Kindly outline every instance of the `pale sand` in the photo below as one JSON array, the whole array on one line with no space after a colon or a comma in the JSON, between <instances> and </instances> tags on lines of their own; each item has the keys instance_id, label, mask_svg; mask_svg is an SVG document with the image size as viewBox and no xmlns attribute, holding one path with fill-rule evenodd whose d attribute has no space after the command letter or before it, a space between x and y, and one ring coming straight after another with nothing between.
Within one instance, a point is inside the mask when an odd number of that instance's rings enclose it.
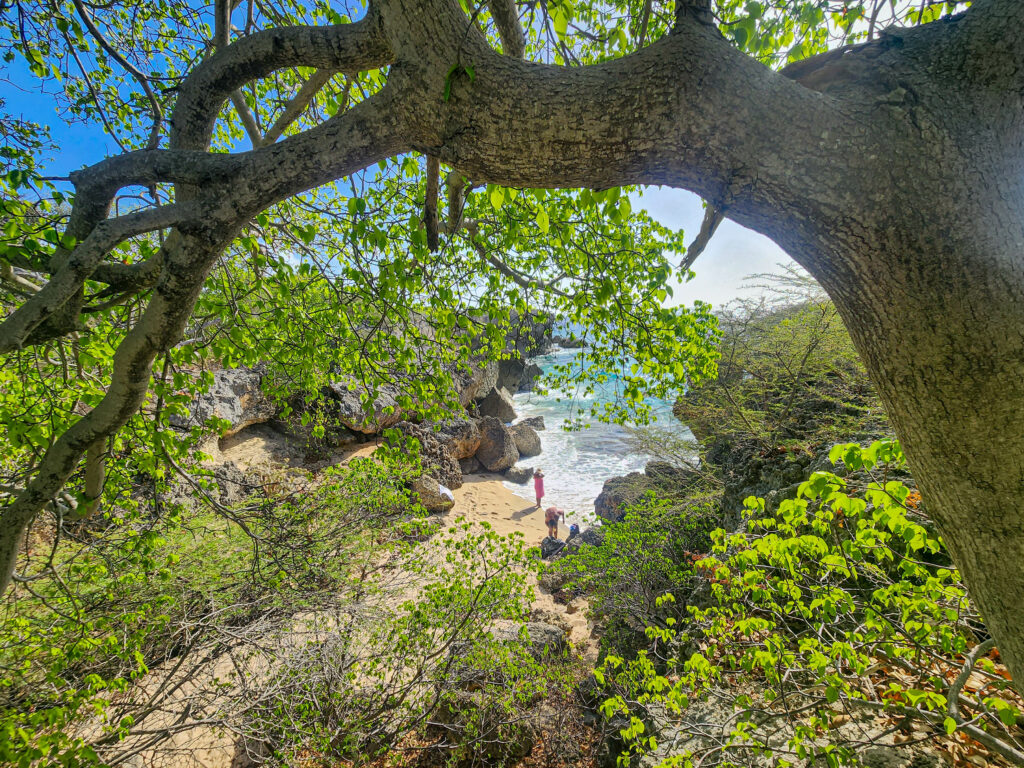
<instances>
[{"instance_id":1,"label":"pale sand","mask_svg":"<svg viewBox=\"0 0 1024 768\"><path fill-rule=\"evenodd\" d=\"M452 523L460 517L469 522L488 522L498 534L507 535L517 532L522 533L528 546L538 546L547 534L543 511L504 487L501 474L475 474L464 476L464 486L453 491L456 502L454 507L444 518ZM597 643L593 636L593 627L587 617L588 607L584 598L575 598L567 605L555 602L553 596L533 581L536 597L533 605L536 610L554 614L570 627L570 638L579 653L592 664L597 658ZM568 535L567 527L560 522L559 529L560 538Z\"/></svg>"}]
</instances>

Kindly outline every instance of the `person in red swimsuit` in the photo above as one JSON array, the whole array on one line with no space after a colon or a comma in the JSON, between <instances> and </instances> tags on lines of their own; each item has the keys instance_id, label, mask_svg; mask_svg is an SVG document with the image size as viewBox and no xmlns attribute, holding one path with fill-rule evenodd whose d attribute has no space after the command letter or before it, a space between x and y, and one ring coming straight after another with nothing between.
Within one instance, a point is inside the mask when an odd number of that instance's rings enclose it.
<instances>
[{"instance_id":1,"label":"person in red swimsuit","mask_svg":"<svg viewBox=\"0 0 1024 768\"><path fill-rule=\"evenodd\" d=\"M536 507L540 509L544 492L544 476L541 470L538 468L534 474L534 483L536 498Z\"/></svg>"}]
</instances>

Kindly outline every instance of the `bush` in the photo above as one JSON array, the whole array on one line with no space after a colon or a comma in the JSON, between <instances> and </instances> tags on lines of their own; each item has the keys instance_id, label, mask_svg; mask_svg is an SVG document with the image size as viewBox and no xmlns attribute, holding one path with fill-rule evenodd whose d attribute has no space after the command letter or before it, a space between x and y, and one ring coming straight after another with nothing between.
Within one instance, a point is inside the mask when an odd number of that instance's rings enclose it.
<instances>
[{"instance_id":1,"label":"bush","mask_svg":"<svg viewBox=\"0 0 1024 768\"><path fill-rule=\"evenodd\" d=\"M685 630L654 628L671 644L697 643L699 651L661 675L645 653L632 662L609 655L599 673L614 693L604 705L607 713L623 712L634 718L628 734L631 752L658 749L652 723L684 719L696 702L709 697L730 702L714 721L715 738L693 738L672 755L676 763L784 765L797 760L819 760L830 766L855 763L857 749L898 728L924 739L949 739L948 749L964 753L973 746L1018 762L1024 757L1015 726L1022 706L956 571L920 505L920 494L890 476L904 464L898 443L883 441L864 449L852 444L835 447L831 457L856 474L845 480L831 473L817 473L773 514L766 513L763 499L749 498L746 505L747 530L739 533L715 532L713 554L695 563L712 599L707 608L689 607L691 621Z\"/></svg>"},{"instance_id":2,"label":"bush","mask_svg":"<svg viewBox=\"0 0 1024 768\"><path fill-rule=\"evenodd\" d=\"M601 643L605 651L629 652L658 643L648 628L667 628L686 616L682 607L694 584L693 564L710 547L710 532L715 527L716 497L710 492L691 488L689 497L682 501L658 498L650 491L640 503L627 508L623 522L603 526L604 538L597 546L582 546L577 551L547 566L548 578L568 591L577 590L586 594L593 614L606 624ZM678 596L679 603L666 603L659 599L666 593Z\"/></svg>"},{"instance_id":3,"label":"bush","mask_svg":"<svg viewBox=\"0 0 1024 768\"><path fill-rule=\"evenodd\" d=\"M3 605L0 642L0 761L85 764L109 761L132 732L149 730L161 717L162 706L209 713L220 693L216 684L186 694L180 683L192 675L200 676L212 659L254 646L286 628L298 612L323 610L360 598L367 566L379 568L408 548L404 538L422 528L405 486L402 467L364 460L327 473L322 482L232 508L172 513L159 519L107 513L102 526L50 529L47 553ZM159 679L169 673L173 684L147 688L151 668Z\"/></svg>"}]
</instances>

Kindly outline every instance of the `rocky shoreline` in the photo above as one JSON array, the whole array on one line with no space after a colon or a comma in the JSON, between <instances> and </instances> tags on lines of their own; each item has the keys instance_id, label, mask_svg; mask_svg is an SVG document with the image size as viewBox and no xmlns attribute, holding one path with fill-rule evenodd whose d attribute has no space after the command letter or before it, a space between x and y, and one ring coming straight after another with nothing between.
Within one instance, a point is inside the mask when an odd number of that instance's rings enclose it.
<instances>
[{"instance_id":1,"label":"rocky shoreline","mask_svg":"<svg viewBox=\"0 0 1024 768\"><path fill-rule=\"evenodd\" d=\"M468 370L452 370L452 383L462 411L443 421L424 420L414 411L401 407L403 391L397 384L385 383L377 389L371 410L364 407L367 389L350 379L331 382L316 393L294 393L283 403L275 402L265 392L266 366L214 370L212 386L193 403L188 417L171 421L179 429L201 427L213 419L220 420L219 445L226 439L244 440L256 427L271 429L304 452L305 466L331 464L340 454L371 442L419 452L423 473L412 485L425 509L433 513L447 512L454 504L449 492L462 486L464 476L484 472L503 474L508 481L525 484L533 477L534 468L515 466L520 459L540 455L542 448L539 432L546 428L541 416L517 420L512 395L531 391L542 370L531 358L552 350L551 320L539 320L508 339L505 359L497 361L472 360ZM230 486L242 487L255 485L231 460L218 464L213 473L223 499L236 497Z\"/></svg>"}]
</instances>

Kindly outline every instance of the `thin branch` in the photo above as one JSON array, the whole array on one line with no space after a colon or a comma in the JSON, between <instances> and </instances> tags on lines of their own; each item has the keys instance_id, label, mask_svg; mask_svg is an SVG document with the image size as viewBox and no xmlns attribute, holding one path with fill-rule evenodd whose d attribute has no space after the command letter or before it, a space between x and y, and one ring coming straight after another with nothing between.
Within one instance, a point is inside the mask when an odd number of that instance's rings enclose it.
<instances>
[{"instance_id":1,"label":"thin branch","mask_svg":"<svg viewBox=\"0 0 1024 768\"><path fill-rule=\"evenodd\" d=\"M461 227L464 213L466 185L466 179L461 173L454 169L446 176L446 182L448 202L448 218L446 224L446 232L450 234L456 231Z\"/></svg>"},{"instance_id":2,"label":"thin branch","mask_svg":"<svg viewBox=\"0 0 1024 768\"><path fill-rule=\"evenodd\" d=\"M644 0L640 28L638 36L637 49L645 47L649 27L649 23L652 12L653 0Z\"/></svg>"},{"instance_id":3,"label":"thin branch","mask_svg":"<svg viewBox=\"0 0 1024 768\"><path fill-rule=\"evenodd\" d=\"M22 348L35 328L55 314L79 291L103 258L120 242L133 236L158 229L169 228L198 213L198 205L175 203L153 209L134 213L99 223L84 241L78 245L48 283L0 323L0 353L7 353Z\"/></svg>"},{"instance_id":4,"label":"thin branch","mask_svg":"<svg viewBox=\"0 0 1024 768\"><path fill-rule=\"evenodd\" d=\"M130 74L134 77L143 89L151 105L153 122L146 148L153 149L158 146L163 119L162 109L147 77L111 45L96 26L81 0L73 0L76 9L86 27L102 48Z\"/></svg>"},{"instance_id":5,"label":"thin branch","mask_svg":"<svg viewBox=\"0 0 1024 768\"><path fill-rule=\"evenodd\" d=\"M504 53L512 58L523 58L525 51L525 38L523 29L517 14L515 0L488 0L488 9L498 30Z\"/></svg>"},{"instance_id":6,"label":"thin branch","mask_svg":"<svg viewBox=\"0 0 1024 768\"><path fill-rule=\"evenodd\" d=\"M336 71L325 69L316 71L310 78L305 81L296 95L286 104L283 112L263 137L259 146L266 146L275 143L287 128L291 124L301 115L317 95L336 73ZM350 85L346 84L345 97L346 102Z\"/></svg>"},{"instance_id":7,"label":"thin branch","mask_svg":"<svg viewBox=\"0 0 1024 768\"><path fill-rule=\"evenodd\" d=\"M231 0L215 0L215 18L214 45L215 49L220 50L229 47L231 23L230 19L234 4ZM248 106L239 87L230 92L230 99L237 112L250 139L254 148L261 146L263 137L255 118Z\"/></svg>"},{"instance_id":8,"label":"thin branch","mask_svg":"<svg viewBox=\"0 0 1024 768\"><path fill-rule=\"evenodd\" d=\"M426 229L428 249L432 252L436 252L439 246L438 225L439 172L440 168L438 157L428 156L426 162L426 188L424 208L424 221Z\"/></svg>"},{"instance_id":9,"label":"thin branch","mask_svg":"<svg viewBox=\"0 0 1024 768\"><path fill-rule=\"evenodd\" d=\"M724 207L719 207L709 203L706 208L699 233L692 243L687 247L684 260L680 264L679 270L684 272L690 269L696 260L704 250L720 224L724 217Z\"/></svg>"},{"instance_id":10,"label":"thin branch","mask_svg":"<svg viewBox=\"0 0 1024 768\"><path fill-rule=\"evenodd\" d=\"M991 638L976 646L967 656L961 671L949 688L947 695L949 715L955 719L959 718L959 695L970 676L974 667L980 658L989 652L995 645L995 639Z\"/></svg>"}]
</instances>

